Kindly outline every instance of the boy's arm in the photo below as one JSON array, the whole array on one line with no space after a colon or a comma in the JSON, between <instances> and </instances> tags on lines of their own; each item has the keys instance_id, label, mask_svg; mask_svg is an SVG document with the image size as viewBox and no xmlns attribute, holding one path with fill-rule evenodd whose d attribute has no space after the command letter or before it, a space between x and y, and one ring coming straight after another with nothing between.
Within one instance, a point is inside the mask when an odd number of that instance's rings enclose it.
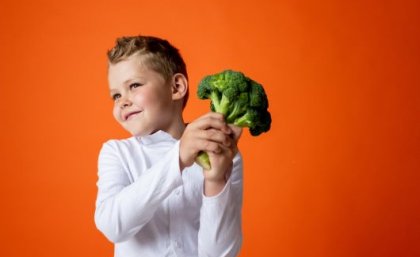
<instances>
[{"instance_id":1,"label":"boy's arm","mask_svg":"<svg viewBox=\"0 0 420 257\"><path fill-rule=\"evenodd\" d=\"M200 223L200 228L198 238L198 246L199 256L237 256L241 247L242 243L241 214L242 204L243 180L243 168L241 155L238 153L234 158L232 172L227 181L225 186L220 193L214 196L206 196L203 192L203 203L201 208Z\"/></svg>"},{"instance_id":2,"label":"boy's arm","mask_svg":"<svg viewBox=\"0 0 420 257\"><path fill-rule=\"evenodd\" d=\"M242 193L242 160L237 152L237 145L242 129L234 126L230 127L224 121L223 115L213 112L202 116L187 127L180 141L180 163L181 167L188 166L192 164L199 151L205 151L208 153L212 169L204 171L204 182L203 203L200 212L200 228L198 236L198 250L199 256L212 256L216 257L225 256L235 256L239 251L242 242L241 221Z\"/></svg>"},{"instance_id":3,"label":"boy's arm","mask_svg":"<svg viewBox=\"0 0 420 257\"><path fill-rule=\"evenodd\" d=\"M95 218L96 227L113 243L124 241L138 232L152 217L158 207L165 198L176 188L182 185L182 180L179 165L179 142L176 143L173 148L166 153L161 160L144 173L138 180L131 184L127 174L122 166L122 155L118 151L118 146L111 141L103 145L99 155L98 164L98 194L96 203Z\"/></svg>"}]
</instances>

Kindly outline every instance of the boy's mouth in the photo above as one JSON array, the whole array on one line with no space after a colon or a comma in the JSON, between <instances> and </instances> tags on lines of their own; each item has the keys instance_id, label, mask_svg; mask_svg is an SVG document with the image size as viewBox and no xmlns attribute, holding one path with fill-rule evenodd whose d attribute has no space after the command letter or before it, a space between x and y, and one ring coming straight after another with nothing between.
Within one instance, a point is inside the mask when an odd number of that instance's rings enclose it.
<instances>
[{"instance_id":1,"label":"boy's mouth","mask_svg":"<svg viewBox=\"0 0 420 257\"><path fill-rule=\"evenodd\" d=\"M132 117L140 113L142 111L132 111L134 112L130 112L124 115L124 120L126 121Z\"/></svg>"}]
</instances>

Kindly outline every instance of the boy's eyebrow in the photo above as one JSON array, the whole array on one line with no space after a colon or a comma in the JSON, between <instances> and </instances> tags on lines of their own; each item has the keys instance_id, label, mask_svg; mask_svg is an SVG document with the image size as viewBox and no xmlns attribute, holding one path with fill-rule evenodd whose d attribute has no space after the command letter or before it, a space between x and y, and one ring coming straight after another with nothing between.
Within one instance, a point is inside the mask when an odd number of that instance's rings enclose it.
<instances>
[{"instance_id":1,"label":"boy's eyebrow","mask_svg":"<svg viewBox=\"0 0 420 257\"><path fill-rule=\"evenodd\" d=\"M125 85L129 84L132 80L131 78L129 79L128 79L122 82L124 83L121 84Z\"/></svg>"},{"instance_id":2,"label":"boy's eyebrow","mask_svg":"<svg viewBox=\"0 0 420 257\"><path fill-rule=\"evenodd\" d=\"M126 85L130 84L137 79L142 79L142 78L140 75L139 77L131 78L126 80L121 84ZM113 94L118 92L118 89L110 89L110 95L113 96Z\"/></svg>"},{"instance_id":3,"label":"boy's eyebrow","mask_svg":"<svg viewBox=\"0 0 420 257\"><path fill-rule=\"evenodd\" d=\"M112 96L117 92L119 91L115 89L110 89L110 95Z\"/></svg>"},{"instance_id":4,"label":"boy's eyebrow","mask_svg":"<svg viewBox=\"0 0 420 257\"><path fill-rule=\"evenodd\" d=\"M142 77L141 76L137 76L137 77L130 78L124 81L123 84L124 85L125 85L129 84L138 79L142 79Z\"/></svg>"}]
</instances>

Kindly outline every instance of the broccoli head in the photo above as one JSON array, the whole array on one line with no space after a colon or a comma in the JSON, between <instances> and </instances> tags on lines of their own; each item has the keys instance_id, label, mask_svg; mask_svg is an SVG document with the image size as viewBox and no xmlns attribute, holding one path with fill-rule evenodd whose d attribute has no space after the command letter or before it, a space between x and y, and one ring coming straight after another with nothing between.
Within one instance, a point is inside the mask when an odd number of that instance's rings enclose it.
<instances>
[{"instance_id":1,"label":"broccoli head","mask_svg":"<svg viewBox=\"0 0 420 257\"><path fill-rule=\"evenodd\" d=\"M271 122L271 116L268 110L268 99L266 94L262 85L247 77L241 72L230 70L226 70L219 73L204 77L199 84L197 94L200 99L211 99L210 110L223 114L227 123L242 127L248 127L252 136L257 136L270 130ZM197 157L196 162L201 165L204 169L210 169L210 163L207 154L203 152Z\"/></svg>"}]
</instances>

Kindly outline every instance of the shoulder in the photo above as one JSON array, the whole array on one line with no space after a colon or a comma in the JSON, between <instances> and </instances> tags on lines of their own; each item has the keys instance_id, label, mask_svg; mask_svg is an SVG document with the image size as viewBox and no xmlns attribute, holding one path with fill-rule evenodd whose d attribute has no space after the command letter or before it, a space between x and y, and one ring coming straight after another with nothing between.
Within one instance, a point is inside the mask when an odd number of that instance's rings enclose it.
<instances>
[{"instance_id":1,"label":"shoulder","mask_svg":"<svg viewBox=\"0 0 420 257\"><path fill-rule=\"evenodd\" d=\"M125 170L130 170L130 166L137 160L137 163L141 159L139 155L140 142L134 137L123 139L111 139L104 142L98 156L98 166L100 170L104 168L113 167L119 167Z\"/></svg>"},{"instance_id":2,"label":"shoulder","mask_svg":"<svg viewBox=\"0 0 420 257\"><path fill-rule=\"evenodd\" d=\"M139 147L140 143L135 137L129 137L131 138L121 139L110 139L104 142L100 151L102 153L109 153L122 154L126 154L133 151L138 147Z\"/></svg>"}]
</instances>

